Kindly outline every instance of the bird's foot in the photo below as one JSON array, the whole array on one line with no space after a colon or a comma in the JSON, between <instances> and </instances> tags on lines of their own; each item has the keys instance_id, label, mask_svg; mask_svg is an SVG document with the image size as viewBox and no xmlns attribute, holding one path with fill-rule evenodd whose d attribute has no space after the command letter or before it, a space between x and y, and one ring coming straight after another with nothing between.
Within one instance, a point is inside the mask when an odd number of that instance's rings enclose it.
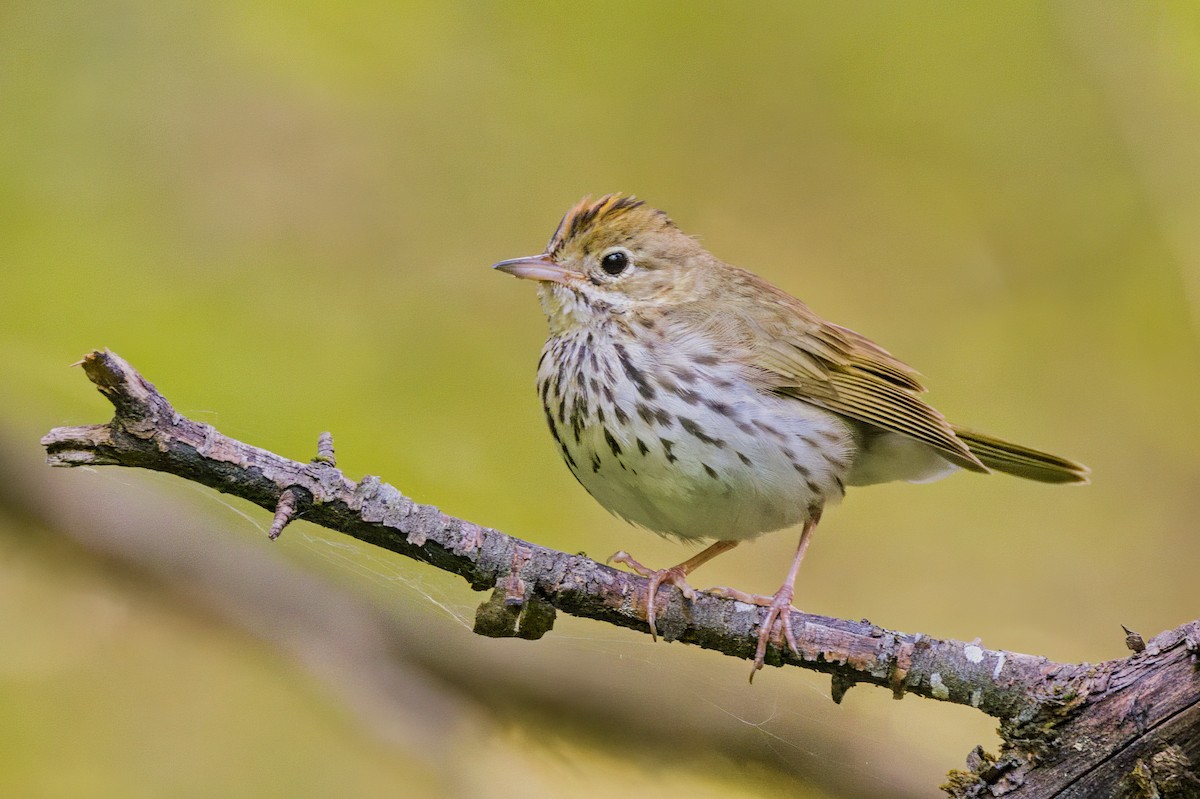
<instances>
[{"instance_id":1,"label":"bird's foot","mask_svg":"<svg viewBox=\"0 0 1200 799\"><path fill-rule=\"evenodd\" d=\"M792 624L792 602L794 595L793 586L785 584L772 596L749 594L736 589L725 587L715 587L705 592L713 595L763 607L767 609L760 626L756 652L749 680L753 681L754 674L764 666L766 649L777 625L785 642L797 658L801 657Z\"/></svg>"},{"instance_id":2,"label":"bird's foot","mask_svg":"<svg viewBox=\"0 0 1200 799\"><path fill-rule=\"evenodd\" d=\"M686 581L687 570L681 565L658 570L643 566L626 552L622 550L611 556L606 562L623 564L632 571L648 580L647 599L647 621L653 640L657 641L656 616L656 597L658 589L664 582L677 587L689 601L695 597L695 591Z\"/></svg>"}]
</instances>

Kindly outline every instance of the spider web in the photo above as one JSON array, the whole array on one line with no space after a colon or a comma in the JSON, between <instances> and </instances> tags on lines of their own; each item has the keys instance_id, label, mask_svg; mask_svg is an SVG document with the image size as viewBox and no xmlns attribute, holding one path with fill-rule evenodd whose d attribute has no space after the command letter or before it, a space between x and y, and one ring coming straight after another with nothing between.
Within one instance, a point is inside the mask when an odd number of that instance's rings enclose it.
<instances>
[{"instance_id":1,"label":"spider web","mask_svg":"<svg viewBox=\"0 0 1200 799\"><path fill-rule=\"evenodd\" d=\"M763 760L776 763L786 774L852 773L859 784L876 785L881 794L894 793L896 787L882 776L874 753L894 760L896 740L887 729L879 733L862 714L830 702L828 677L813 673L771 669L760 672L752 688L745 683L747 664L687 647L670 646L639 634L560 614L553 632L537 643L534 658L547 658L573 669L582 664L607 675L608 690L622 691L622 685L657 684L687 686L688 695L710 712L699 717L723 717L731 728L755 735ZM475 610L484 595L470 590L459 577L298 519L286 528L281 540L284 556L307 562L312 569L331 571L382 608L400 616L417 613L444 619L468 634L473 627ZM246 535L266 541L271 517L255 506L170 475L150 471L134 480L122 471L102 471L103 478L149 492L144 480L199 497L236 537ZM942 773L937 771L926 784L936 785ZM286 544L296 546L302 553L287 553ZM967 745L953 753L957 757L971 747Z\"/></svg>"}]
</instances>

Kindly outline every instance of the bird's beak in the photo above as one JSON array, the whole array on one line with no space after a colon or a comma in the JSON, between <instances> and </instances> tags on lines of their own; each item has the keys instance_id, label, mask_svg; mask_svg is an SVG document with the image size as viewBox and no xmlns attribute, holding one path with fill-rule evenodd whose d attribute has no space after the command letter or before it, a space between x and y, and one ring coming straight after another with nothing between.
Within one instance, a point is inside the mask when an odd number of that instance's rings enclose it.
<instances>
[{"instance_id":1,"label":"bird's beak","mask_svg":"<svg viewBox=\"0 0 1200 799\"><path fill-rule=\"evenodd\" d=\"M575 273L560 266L544 255L529 256L502 261L493 265L494 269L507 273L519 278L547 282L553 282L563 284L568 283Z\"/></svg>"}]
</instances>

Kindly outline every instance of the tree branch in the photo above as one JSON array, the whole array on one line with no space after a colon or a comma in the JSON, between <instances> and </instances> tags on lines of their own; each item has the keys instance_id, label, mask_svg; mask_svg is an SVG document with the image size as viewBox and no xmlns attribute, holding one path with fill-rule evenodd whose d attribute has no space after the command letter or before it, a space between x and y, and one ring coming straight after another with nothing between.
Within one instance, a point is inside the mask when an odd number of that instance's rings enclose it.
<instances>
[{"instance_id":1,"label":"tree branch","mask_svg":"<svg viewBox=\"0 0 1200 799\"><path fill-rule=\"evenodd\" d=\"M954 772L947 790L958 796L1106 796L1095 785L1157 785L1169 775L1192 777L1191 764L1200 754L1200 683L1194 661L1200 645L1200 622L1161 635L1133 657L1097 665L1056 663L1040 657L886 630L871 624L795 612L791 623L798 632L799 659L775 638L766 661L773 665L794 665L831 674L834 701L859 682L888 687L898 699L906 693L971 706L1002 720L1003 748L999 759L976 750L968 760L969 772ZM168 472L248 500L274 512L273 538L296 516L462 576L474 589L494 591L477 611L476 633L537 639L551 629L556 610L646 632L647 580L579 556L556 551L441 513L433 506L418 504L375 476L353 483L336 468L331 441L323 435L317 458L306 464L225 437L211 426L182 417L150 383L113 352L95 351L80 361L86 374L116 408L109 424L54 429L42 439L52 466L126 465ZM753 657L761 608L701 593L690 603L672 587L658 592L658 628L665 637L748 659ZM1071 793L1080 785L1093 785L1091 792Z\"/></svg>"}]
</instances>

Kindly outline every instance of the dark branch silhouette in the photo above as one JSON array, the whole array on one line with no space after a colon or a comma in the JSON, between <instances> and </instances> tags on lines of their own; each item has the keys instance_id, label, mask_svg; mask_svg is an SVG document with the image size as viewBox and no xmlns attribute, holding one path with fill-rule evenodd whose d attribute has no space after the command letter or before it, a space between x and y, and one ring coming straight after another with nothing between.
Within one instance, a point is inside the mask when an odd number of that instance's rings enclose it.
<instances>
[{"instance_id":1,"label":"dark branch silhouette","mask_svg":"<svg viewBox=\"0 0 1200 799\"><path fill-rule=\"evenodd\" d=\"M883 629L872 624L793 612L800 658L774 638L766 663L804 667L830 674L834 702L858 682L890 688L897 699L907 694L972 706L1001 720L1002 750L996 757L977 749L967 759L968 770L953 772L945 789L954 796L1069 797L1200 796L1200 784L1192 764L1200 757L1200 621L1156 636L1131 657L1095 665L1056 663L1040 657ZM647 580L588 559L544 547L442 513L434 506L418 504L375 476L353 482L336 469L331 436L322 434L316 459L303 464L224 436L211 426L182 417L150 383L113 352L95 351L80 361L85 373L116 408L109 424L55 428L42 439L52 466L130 465L170 473L249 500L274 513L272 539L296 516L459 575L477 590L493 590L477 612L475 630L482 635L538 639L552 628L556 610L646 632ZM690 603L675 588L658 591L658 629L664 637L746 659L753 658L762 608L701 593Z\"/></svg>"}]
</instances>

